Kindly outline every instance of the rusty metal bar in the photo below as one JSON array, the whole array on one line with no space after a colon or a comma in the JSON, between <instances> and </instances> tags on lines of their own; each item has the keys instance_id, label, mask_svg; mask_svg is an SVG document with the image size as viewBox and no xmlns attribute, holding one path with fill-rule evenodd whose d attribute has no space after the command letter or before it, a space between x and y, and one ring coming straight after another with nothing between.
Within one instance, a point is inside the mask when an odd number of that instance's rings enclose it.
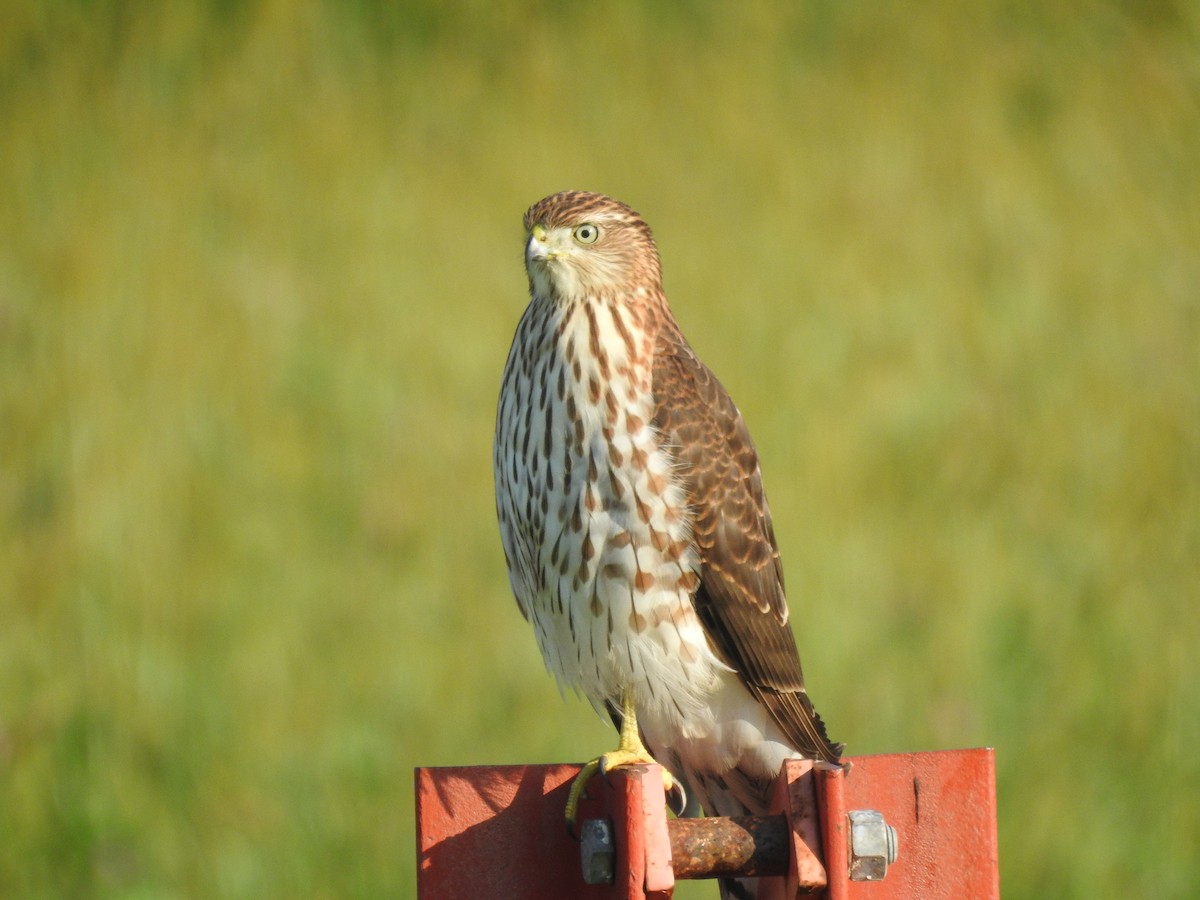
<instances>
[{"instance_id":1,"label":"rusty metal bar","mask_svg":"<svg viewBox=\"0 0 1200 900\"><path fill-rule=\"evenodd\" d=\"M672 819L667 824L674 874L677 879L702 879L729 876L777 876L787 874L789 858L789 828L785 815L761 817L717 817Z\"/></svg>"}]
</instances>

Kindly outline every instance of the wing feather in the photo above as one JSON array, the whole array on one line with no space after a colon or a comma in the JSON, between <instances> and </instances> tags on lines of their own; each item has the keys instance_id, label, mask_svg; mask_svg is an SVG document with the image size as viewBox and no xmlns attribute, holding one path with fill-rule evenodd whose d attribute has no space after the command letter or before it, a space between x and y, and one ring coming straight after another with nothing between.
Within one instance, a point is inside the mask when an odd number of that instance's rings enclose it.
<instances>
[{"instance_id":1,"label":"wing feather","mask_svg":"<svg viewBox=\"0 0 1200 900\"><path fill-rule=\"evenodd\" d=\"M693 537L701 558L700 584L693 601L715 650L739 675L753 695L765 705L798 751L809 757L837 762L843 745L832 743L806 692L795 639L789 626L782 568L760 474L757 453L740 413L717 378L695 355L680 332L669 323L658 335L654 367L655 425L674 457L691 503Z\"/></svg>"}]
</instances>

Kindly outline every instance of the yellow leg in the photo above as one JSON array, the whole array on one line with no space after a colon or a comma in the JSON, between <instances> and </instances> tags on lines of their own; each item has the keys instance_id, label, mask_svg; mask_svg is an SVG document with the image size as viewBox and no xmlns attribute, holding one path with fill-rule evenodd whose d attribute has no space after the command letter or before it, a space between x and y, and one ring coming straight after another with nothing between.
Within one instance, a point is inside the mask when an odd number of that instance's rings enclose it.
<instances>
[{"instance_id":1,"label":"yellow leg","mask_svg":"<svg viewBox=\"0 0 1200 900\"><path fill-rule=\"evenodd\" d=\"M579 802L585 794L587 785L597 772L604 773L616 767L657 763L642 742L637 722L634 698L631 689L622 692L622 711L618 748L590 761L584 766L572 784L565 810L565 815L569 827L574 825ZM678 784L665 767L661 767L664 785L668 794L677 793L682 794L682 786Z\"/></svg>"}]
</instances>

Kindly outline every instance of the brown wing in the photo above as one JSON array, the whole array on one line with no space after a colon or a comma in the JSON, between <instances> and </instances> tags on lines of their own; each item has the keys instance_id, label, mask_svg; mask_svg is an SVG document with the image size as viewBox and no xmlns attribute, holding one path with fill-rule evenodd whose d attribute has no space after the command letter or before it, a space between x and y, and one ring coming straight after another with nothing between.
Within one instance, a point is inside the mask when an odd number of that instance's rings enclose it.
<instances>
[{"instance_id":1,"label":"brown wing","mask_svg":"<svg viewBox=\"0 0 1200 900\"><path fill-rule=\"evenodd\" d=\"M712 372L695 355L680 333L668 322L658 337L653 379L656 410L654 422L675 457L688 492L693 516L693 534L702 560L701 582L693 601L711 641L722 660L735 669L752 694L765 705L797 749L807 757L837 762L843 746L832 744L807 695L794 637L789 627L782 569L762 484L757 454L739 411Z\"/></svg>"}]
</instances>

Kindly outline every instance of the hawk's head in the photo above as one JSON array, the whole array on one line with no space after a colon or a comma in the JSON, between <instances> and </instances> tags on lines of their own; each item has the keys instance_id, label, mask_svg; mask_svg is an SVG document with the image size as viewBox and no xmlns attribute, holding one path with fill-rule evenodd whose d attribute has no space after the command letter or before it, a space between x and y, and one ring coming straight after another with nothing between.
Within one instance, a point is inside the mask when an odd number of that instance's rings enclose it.
<instances>
[{"instance_id":1,"label":"hawk's head","mask_svg":"<svg viewBox=\"0 0 1200 900\"><path fill-rule=\"evenodd\" d=\"M627 205L604 195L590 192L565 191L545 198L532 206L525 215L524 222L528 235L525 250L526 265L533 295L573 299L636 293L638 288L657 291L661 284L660 261L649 226Z\"/></svg>"}]
</instances>

